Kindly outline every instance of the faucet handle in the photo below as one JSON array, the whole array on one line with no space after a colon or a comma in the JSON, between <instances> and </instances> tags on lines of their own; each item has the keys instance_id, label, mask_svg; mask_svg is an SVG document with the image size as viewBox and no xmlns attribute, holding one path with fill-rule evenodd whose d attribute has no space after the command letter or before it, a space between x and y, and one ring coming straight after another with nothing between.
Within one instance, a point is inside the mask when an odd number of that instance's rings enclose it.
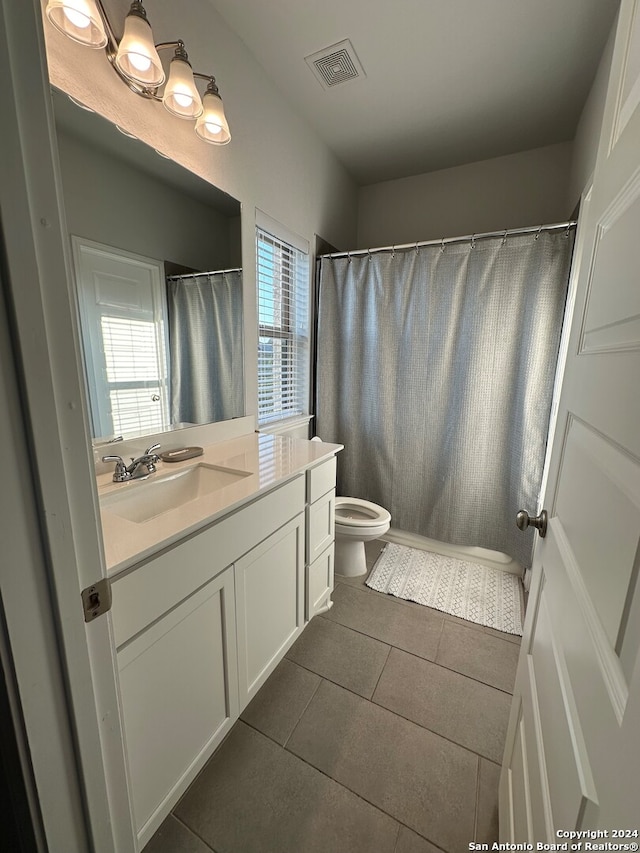
<instances>
[{"instance_id":1,"label":"faucet handle","mask_svg":"<svg viewBox=\"0 0 640 853\"><path fill-rule=\"evenodd\" d=\"M115 469L113 475L113 482L120 482L129 479L129 473L122 457L117 455L106 455L101 458L103 462L115 461L116 463Z\"/></svg>"},{"instance_id":2,"label":"faucet handle","mask_svg":"<svg viewBox=\"0 0 640 853\"><path fill-rule=\"evenodd\" d=\"M121 456L115 455L106 455L102 457L102 462L107 462L114 461L120 464L124 465L124 462Z\"/></svg>"}]
</instances>

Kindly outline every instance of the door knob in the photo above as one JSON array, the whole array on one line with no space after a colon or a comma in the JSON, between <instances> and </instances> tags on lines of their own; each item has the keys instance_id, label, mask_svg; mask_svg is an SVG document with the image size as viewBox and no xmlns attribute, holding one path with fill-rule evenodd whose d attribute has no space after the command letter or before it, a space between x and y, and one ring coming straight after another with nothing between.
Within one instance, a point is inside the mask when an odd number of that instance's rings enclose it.
<instances>
[{"instance_id":1,"label":"door knob","mask_svg":"<svg viewBox=\"0 0 640 853\"><path fill-rule=\"evenodd\" d=\"M516 516L516 523L519 529L523 531L527 529L529 526L536 527L541 538L546 536L547 529L548 515L546 510L542 510L539 516L534 517L530 517L526 511L520 510Z\"/></svg>"}]
</instances>

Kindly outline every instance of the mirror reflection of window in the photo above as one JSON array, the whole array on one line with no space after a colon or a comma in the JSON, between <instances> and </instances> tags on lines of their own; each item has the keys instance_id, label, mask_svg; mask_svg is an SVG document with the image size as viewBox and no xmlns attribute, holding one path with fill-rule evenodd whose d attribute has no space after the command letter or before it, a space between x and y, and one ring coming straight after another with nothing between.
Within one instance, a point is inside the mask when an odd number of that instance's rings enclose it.
<instances>
[{"instance_id":1,"label":"mirror reflection of window","mask_svg":"<svg viewBox=\"0 0 640 853\"><path fill-rule=\"evenodd\" d=\"M155 432L165 430L169 422L167 399L167 374L163 324L155 320L137 320L127 317L102 315L101 326L112 427L110 431L114 434L127 434L135 432Z\"/></svg>"},{"instance_id":2,"label":"mirror reflection of window","mask_svg":"<svg viewBox=\"0 0 640 853\"><path fill-rule=\"evenodd\" d=\"M95 437L164 431L170 425L169 408L166 327L166 303L163 266L161 262L74 237L72 241L78 289L79 306L88 389L91 407L93 433Z\"/></svg>"}]
</instances>

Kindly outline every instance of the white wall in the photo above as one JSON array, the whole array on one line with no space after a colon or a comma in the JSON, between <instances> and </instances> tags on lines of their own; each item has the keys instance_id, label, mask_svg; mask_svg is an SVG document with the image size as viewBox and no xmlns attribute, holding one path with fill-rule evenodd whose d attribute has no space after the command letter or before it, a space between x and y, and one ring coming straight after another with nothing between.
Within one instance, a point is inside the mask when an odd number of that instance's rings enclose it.
<instances>
[{"instance_id":1,"label":"white wall","mask_svg":"<svg viewBox=\"0 0 640 853\"><path fill-rule=\"evenodd\" d=\"M573 147L568 199L569 207L573 210L578 203L582 192L590 179L595 165L602 124L616 29L615 22L602 55L596 75L579 121Z\"/></svg>"},{"instance_id":2,"label":"white wall","mask_svg":"<svg viewBox=\"0 0 640 853\"><path fill-rule=\"evenodd\" d=\"M69 233L160 261L170 261L201 271L240 266L241 258L231 254L229 218L182 192L68 134L59 130L57 136L66 216ZM237 219L231 219L234 230L238 229ZM237 239L233 248L237 251Z\"/></svg>"},{"instance_id":3,"label":"white wall","mask_svg":"<svg viewBox=\"0 0 640 853\"><path fill-rule=\"evenodd\" d=\"M156 42L183 38L195 69L216 76L232 133L231 143L223 147L208 146L195 135L192 123L172 117L158 104L133 95L115 75L102 51L93 51L73 43L44 22L50 77L52 83L241 201L245 299L246 383L247 414L256 412L257 378L255 287L255 211L256 207L315 245L316 233L335 246L348 248L356 243L357 189L353 181L315 132L288 106L249 51L206 0L191 0L187 3L164 4L163 10L155 10L151 21ZM121 20L113 22L119 32Z\"/></svg>"},{"instance_id":4,"label":"white wall","mask_svg":"<svg viewBox=\"0 0 640 853\"><path fill-rule=\"evenodd\" d=\"M361 187L359 195L358 248L367 248L564 221L572 211L567 202L571 152L571 142L554 145L407 178Z\"/></svg>"}]
</instances>

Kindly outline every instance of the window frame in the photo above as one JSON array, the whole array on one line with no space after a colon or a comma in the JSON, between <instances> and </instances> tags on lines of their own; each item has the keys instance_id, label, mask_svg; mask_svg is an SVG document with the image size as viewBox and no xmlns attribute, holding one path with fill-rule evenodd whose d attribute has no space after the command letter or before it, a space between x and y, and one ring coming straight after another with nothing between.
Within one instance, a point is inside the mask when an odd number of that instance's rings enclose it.
<instances>
[{"instance_id":1,"label":"window frame","mask_svg":"<svg viewBox=\"0 0 640 853\"><path fill-rule=\"evenodd\" d=\"M256 292L257 314L257 418L259 427L269 428L291 421L310 418L310 383L311 323L310 302L311 282L310 275L311 261L308 242L257 210L256 221ZM275 382L277 389L274 395L278 401L270 407L264 404L265 387L264 364L261 354L261 344L264 339L281 342L282 350L279 357L281 380ZM281 259L288 254L284 263L275 264L276 280L270 290L264 278L264 251L260 243L270 247L270 251ZM274 323L261 322L261 300L270 299L274 305ZM270 380L278 373L271 367Z\"/></svg>"}]
</instances>

